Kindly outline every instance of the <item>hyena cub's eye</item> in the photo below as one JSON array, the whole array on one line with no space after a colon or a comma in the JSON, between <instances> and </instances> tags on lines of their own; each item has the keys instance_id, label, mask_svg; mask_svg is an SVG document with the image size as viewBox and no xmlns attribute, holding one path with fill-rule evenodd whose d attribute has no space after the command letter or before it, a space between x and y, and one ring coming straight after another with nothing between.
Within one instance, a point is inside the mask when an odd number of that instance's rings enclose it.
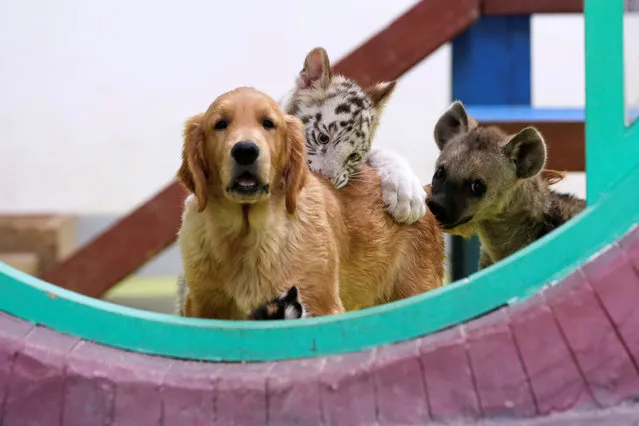
<instances>
[{"instance_id":1,"label":"hyena cub's eye","mask_svg":"<svg viewBox=\"0 0 639 426\"><path fill-rule=\"evenodd\" d=\"M444 168L442 167L438 167L435 172L434 177L438 179L444 179L446 175L446 172Z\"/></svg>"},{"instance_id":2,"label":"hyena cub's eye","mask_svg":"<svg viewBox=\"0 0 639 426\"><path fill-rule=\"evenodd\" d=\"M349 155L348 160L350 162L356 162L361 160L362 158L360 154L355 152Z\"/></svg>"},{"instance_id":3,"label":"hyena cub's eye","mask_svg":"<svg viewBox=\"0 0 639 426\"><path fill-rule=\"evenodd\" d=\"M323 133L320 133L318 137L319 142L323 144L325 144L329 142L329 136Z\"/></svg>"},{"instance_id":4,"label":"hyena cub's eye","mask_svg":"<svg viewBox=\"0 0 639 426\"><path fill-rule=\"evenodd\" d=\"M474 195L478 196L478 197L483 195L486 191L486 185L480 180L476 180L471 183L471 190Z\"/></svg>"}]
</instances>

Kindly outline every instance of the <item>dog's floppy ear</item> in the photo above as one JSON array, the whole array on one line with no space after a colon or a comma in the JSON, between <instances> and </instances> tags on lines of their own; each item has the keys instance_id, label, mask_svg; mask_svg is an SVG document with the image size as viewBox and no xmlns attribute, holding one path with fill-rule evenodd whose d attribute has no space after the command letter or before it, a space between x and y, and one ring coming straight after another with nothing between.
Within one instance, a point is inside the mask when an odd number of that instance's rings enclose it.
<instances>
[{"instance_id":1,"label":"dog's floppy ear","mask_svg":"<svg viewBox=\"0 0 639 426\"><path fill-rule=\"evenodd\" d=\"M303 187L305 183L308 171L305 143L305 139L303 131L303 125L300 120L293 116L287 114L286 118L287 132L287 156L286 165L284 169L284 183L286 210L291 214L295 212L297 205L297 197L299 192Z\"/></svg>"},{"instance_id":2,"label":"dog's floppy ear","mask_svg":"<svg viewBox=\"0 0 639 426\"><path fill-rule=\"evenodd\" d=\"M202 127L203 114L199 114L187 119L183 133L184 141L182 155L182 163L178 172L177 177L190 192L195 194L198 204L198 212L203 211L207 203L206 185L209 174L209 169L204 150L205 146L205 136Z\"/></svg>"},{"instance_id":3,"label":"dog's floppy ear","mask_svg":"<svg viewBox=\"0 0 639 426\"><path fill-rule=\"evenodd\" d=\"M462 102L456 101L451 104L446 112L440 117L435 126L434 133L435 141L440 151L444 148L445 144L456 135L467 132L473 127L476 126L476 122L469 117Z\"/></svg>"},{"instance_id":4,"label":"dog's floppy ear","mask_svg":"<svg viewBox=\"0 0 639 426\"><path fill-rule=\"evenodd\" d=\"M320 86L323 89L327 89L330 83L332 76L328 55L325 49L321 47L316 47L308 53L305 59L303 68L300 74L297 82L299 87L303 89L310 88L318 81Z\"/></svg>"},{"instance_id":5,"label":"dog's floppy ear","mask_svg":"<svg viewBox=\"0 0 639 426\"><path fill-rule=\"evenodd\" d=\"M509 139L507 143L501 148L504 155L513 161L516 167L516 174L518 179L524 179L532 177L539 173L544 167L546 160L546 146L543 138L539 131L532 127L527 127Z\"/></svg>"}]
</instances>

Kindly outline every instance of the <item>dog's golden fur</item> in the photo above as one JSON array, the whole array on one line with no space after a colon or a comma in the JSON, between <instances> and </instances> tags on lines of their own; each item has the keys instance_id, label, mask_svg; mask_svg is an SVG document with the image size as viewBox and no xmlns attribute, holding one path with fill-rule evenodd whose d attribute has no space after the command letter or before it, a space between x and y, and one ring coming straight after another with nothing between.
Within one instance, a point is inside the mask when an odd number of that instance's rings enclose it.
<instances>
[{"instance_id":1,"label":"dog's golden fur","mask_svg":"<svg viewBox=\"0 0 639 426\"><path fill-rule=\"evenodd\" d=\"M218 97L205 112L187 120L184 135L183 162L177 176L192 194L187 198L178 240L189 290L184 305L184 316L224 319L243 319L252 309L298 284L302 301L312 315L327 315L370 306L411 296L439 287L443 284L444 251L443 237L431 213L414 225L396 224L384 209L379 179L372 168L363 168L359 177L339 191L328 181L311 173L308 169L302 125L297 118L285 114L272 98L251 88L239 88ZM251 140L259 146L258 171L260 183L269 184L269 190L254 196L239 196L228 189L231 184L233 161L230 154L232 146L240 140ZM215 123L223 117L229 124L224 130L214 130ZM274 128L264 128L264 118L273 121Z\"/></svg>"}]
</instances>

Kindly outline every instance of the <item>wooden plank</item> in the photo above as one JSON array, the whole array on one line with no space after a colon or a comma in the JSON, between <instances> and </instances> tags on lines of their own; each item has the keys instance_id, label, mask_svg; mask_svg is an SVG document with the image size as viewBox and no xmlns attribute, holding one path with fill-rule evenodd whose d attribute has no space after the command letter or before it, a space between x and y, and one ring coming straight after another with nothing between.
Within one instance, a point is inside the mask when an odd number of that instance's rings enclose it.
<instances>
[{"instance_id":1,"label":"wooden plank","mask_svg":"<svg viewBox=\"0 0 639 426\"><path fill-rule=\"evenodd\" d=\"M174 182L137 209L126 216L78 251L68 259L46 271L42 278L60 286L93 297L99 297L121 280L131 274L158 253L176 240L185 193L178 183ZM346 75L365 85L382 80L395 80L443 44L462 31L478 18L479 12L476 0L453 0L446 2L435 0L422 0L336 64L335 71Z\"/></svg>"},{"instance_id":2,"label":"wooden plank","mask_svg":"<svg viewBox=\"0 0 639 426\"><path fill-rule=\"evenodd\" d=\"M494 125L499 127L506 132L510 134L516 133L528 126L534 126L541 132L547 144L548 150L548 158L546 167L550 169L572 172L585 172L585 128L583 122L523 122L481 122L482 125Z\"/></svg>"},{"instance_id":3,"label":"wooden plank","mask_svg":"<svg viewBox=\"0 0 639 426\"><path fill-rule=\"evenodd\" d=\"M66 361L66 374L64 388L64 402L62 424L91 425L103 425L111 423L114 411L115 384L105 371L104 361L108 359L102 351L103 347L82 340L69 354Z\"/></svg>"},{"instance_id":4,"label":"wooden plank","mask_svg":"<svg viewBox=\"0 0 639 426\"><path fill-rule=\"evenodd\" d=\"M377 423L377 414L374 379L376 350L372 350L352 353L327 358L320 379L320 399L322 407L324 424L335 425L368 425Z\"/></svg>"},{"instance_id":5,"label":"wooden plank","mask_svg":"<svg viewBox=\"0 0 639 426\"><path fill-rule=\"evenodd\" d=\"M268 403L267 384L268 376L275 363L264 363L242 364L223 364L216 376L215 393L213 394L215 415L215 425L234 425L259 426L267 424Z\"/></svg>"},{"instance_id":6,"label":"wooden plank","mask_svg":"<svg viewBox=\"0 0 639 426\"><path fill-rule=\"evenodd\" d=\"M527 374L521 359L509 325L505 307L466 324L466 328L469 357L484 417L527 417L536 415L538 411L537 405L534 399Z\"/></svg>"},{"instance_id":7,"label":"wooden plank","mask_svg":"<svg viewBox=\"0 0 639 426\"><path fill-rule=\"evenodd\" d=\"M107 377L113 385L113 402L110 421L112 425L129 426L134 426L146 424L152 425L161 424L160 420L163 416L162 411L162 397L160 389L164 376L174 361L159 357L153 357L134 352L122 352L112 348L104 347L83 341L85 352L79 356L88 356L92 351L101 362L100 370L102 377ZM70 424L81 424L82 417L68 419ZM110 395L104 395L98 400L110 402Z\"/></svg>"},{"instance_id":8,"label":"wooden plank","mask_svg":"<svg viewBox=\"0 0 639 426\"><path fill-rule=\"evenodd\" d=\"M547 14L566 13L583 13L583 0L482 0L481 13L487 15L536 14L543 13Z\"/></svg>"},{"instance_id":9,"label":"wooden plank","mask_svg":"<svg viewBox=\"0 0 639 426\"><path fill-rule=\"evenodd\" d=\"M0 424L6 424L3 422L6 403L9 393L9 387L12 381L13 372L17 353L24 346L24 338L34 329L35 325L31 323L19 320L0 311Z\"/></svg>"},{"instance_id":10,"label":"wooden plank","mask_svg":"<svg viewBox=\"0 0 639 426\"><path fill-rule=\"evenodd\" d=\"M377 410L377 421L380 426L387 425L405 425L428 424L430 419L425 384L420 361L420 351L421 341L416 340L395 344L377 347L376 363L374 369L376 402Z\"/></svg>"},{"instance_id":11,"label":"wooden plank","mask_svg":"<svg viewBox=\"0 0 639 426\"><path fill-rule=\"evenodd\" d=\"M61 419L64 402L64 386L66 374L65 362L68 355L74 347L81 341L77 338L61 334L43 327L37 327L23 339L23 347L19 349L15 357L11 380L5 402L5 412L2 421L2 425L39 425L52 424L52 419Z\"/></svg>"},{"instance_id":12,"label":"wooden plank","mask_svg":"<svg viewBox=\"0 0 639 426\"><path fill-rule=\"evenodd\" d=\"M22 253L0 253L0 262L3 262L11 267L31 275L37 275L38 271L39 264L38 255L32 252Z\"/></svg>"},{"instance_id":13,"label":"wooden plank","mask_svg":"<svg viewBox=\"0 0 639 426\"><path fill-rule=\"evenodd\" d=\"M24 215L0 215L0 252L27 253L33 253L37 255L37 268L35 272L28 273L38 275L72 253L76 248L76 222L73 216L54 214L26 214Z\"/></svg>"},{"instance_id":14,"label":"wooden plank","mask_svg":"<svg viewBox=\"0 0 639 426\"><path fill-rule=\"evenodd\" d=\"M420 361L423 372L429 409L432 419L436 421L453 418L462 419L476 419L482 416L482 412L466 347L467 343L463 326L457 326L435 334L428 335L419 340Z\"/></svg>"},{"instance_id":15,"label":"wooden plank","mask_svg":"<svg viewBox=\"0 0 639 426\"><path fill-rule=\"evenodd\" d=\"M577 362L596 402L603 407L612 407L635 396L639 390L639 377L635 364L620 339L618 333L588 282L582 270L577 270L557 284L545 290L543 294L554 315Z\"/></svg>"},{"instance_id":16,"label":"wooden plank","mask_svg":"<svg viewBox=\"0 0 639 426\"><path fill-rule=\"evenodd\" d=\"M178 182L174 182L141 206L121 219L110 228L92 240L70 257L44 272L42 279L65 288L93 297L99 297L114 285L139 268L150 259L175 241L186 195L184 188Z\"/></svg>"},{"instance_id":17,"label":"wooden plank","mask_svg":"<svg viewBox=\"0 0 639 426\"><path fill-rule=\"evenodd\" d=\"M183 426L192 425L214 425L215 413L215 382L217 374L217 365L208 363L186 361L186 362L177 361L172 363L163 379L160 391L162 398L162 419L164 425L179 425Z\"/></svg>"},{"instance_id":18,"label":"wooden plank","mask_svg":"<svg viewBox=\"0 0 639 426\"><path fill-rule=\"evenodd\" d=\"M320 397L320 378L325 361L313 359L298 359L300 360L278 362L274 364L267 380L268 410L268 424L278 425L322 424L322 405Z\"/></svg>"},{"instance_id":19,"label":"wooden plank","mask_svg":"<svg viewBox=\"0 0 639 426\"><path fill-rule=\"evenodd\" d=\"M452 0L444 2L437 0L422 0L379 32L350 53L334 66L334 71L354 79L361 85L365 86L379 81L396 79L408 71L445 43L457 36L479 18L478 2L474 0Z\"/></svg>"},{"instance_id":20,"label":"wooden plank","mask_svg":"<svg viewBox=\"0 0 639 426\"><path fill-rule=\"evenodd\" d=\"M597 407L590 394L587 386L553 315L545 300L538 294L528 299L507 307L511 328L532 388L540 415L545 416L553 413L571 410L592 409Z\"/></svg>"},{"instance_id":21,"label":"wooden plank","mask_svg":"<svg viewBox=\"0 0 639 426\"><path fill-rule=\"evenodd\" d=\"M584 110L576 108L567 109L547 108L532 108L528 106L509 106L505 105L489 106L481 106L468 106L469 115L476 119L482 125L494 125L499 127L510 134L516 133L528 126L533 126L540 130L548 145L548 168L572 172L585 172L585 143Z\"/></svg>"},{"instance_id":22,"label":"wooden plank","mask_svg":"<svg viewBox=\"0 0 639 426\"><path fill-rule=\"evenodd\" d=\"M615 244L583 267L583 271L592 287L597 294L623 342L626 349L632 357L636 365L639 365L639 311L636 307L637 300L639 300L639 277L625 251L619 244Z\"/></svg>"}]
</instances>

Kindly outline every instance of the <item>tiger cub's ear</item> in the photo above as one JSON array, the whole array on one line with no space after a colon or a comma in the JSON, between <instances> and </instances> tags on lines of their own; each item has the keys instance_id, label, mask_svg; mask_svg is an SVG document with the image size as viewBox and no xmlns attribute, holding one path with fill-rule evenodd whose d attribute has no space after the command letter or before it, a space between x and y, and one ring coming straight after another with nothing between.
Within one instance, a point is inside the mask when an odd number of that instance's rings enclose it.
<instances>
[{"instance_id":1,"label":"tiger cub's ear","mask_svg":"<svg viewBox=\"0 0 639 426\"><path fill-rule=\"evenodd\" d=\"M378 111L382 109L386 104L396 87L396 81L391 81L389 82L381 82L364 89L366 93L372 101L375 107Z\"/></svg>"},{"instance_id":2,"label":"tiger cub's ear","mask_svg":"<svg viewBox=\"0 0 639 426\"><path fill-rule=\"evenodd\" d=\"M321 47L316 47L308 53L305 59L303 68L297 81L298 88L307 89L317 85L322 89L327 89L330 84L332 77L331 65L326 50Z\"/></svg>"}]
</instances>

